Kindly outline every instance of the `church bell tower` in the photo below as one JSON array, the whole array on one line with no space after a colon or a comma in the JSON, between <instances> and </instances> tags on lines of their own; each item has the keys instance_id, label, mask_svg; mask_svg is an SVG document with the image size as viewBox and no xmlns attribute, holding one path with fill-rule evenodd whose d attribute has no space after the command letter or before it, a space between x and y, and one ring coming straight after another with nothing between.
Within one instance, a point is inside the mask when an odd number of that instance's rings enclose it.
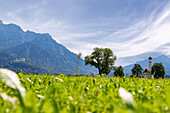
<instances>
[{"instance_id":1,"label":"church bell tower","mask_svg":"<svg viewBox=\"0 0 170 113\"><path fill-rule=\"evenodd\" d=\"M149 71L151 74L152 66L152 57L151 56L147 59L149 59Z\"/></svg>"}]
</instances>

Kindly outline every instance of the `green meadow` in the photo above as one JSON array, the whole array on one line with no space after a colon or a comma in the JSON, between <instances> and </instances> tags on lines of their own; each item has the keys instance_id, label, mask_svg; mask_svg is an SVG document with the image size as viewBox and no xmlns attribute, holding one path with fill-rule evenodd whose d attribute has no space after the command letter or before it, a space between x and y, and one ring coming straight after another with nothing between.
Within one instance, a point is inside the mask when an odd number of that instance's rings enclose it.
<instances>
[{"instance_id":1,"label":"green meadow","mask_svg":"<svg viewBox=\"0 0 170 113\"><path fill-rule=\"evenodd\" d=\"M170 112L170 79L153 79L125 78L103 77L98 76L94 77L84 77L86 76L76 77L66 76L62 74L57 76L43 75L27 75L21 73L17 74L21 86L17 85L19 83L9 84L13 82L13 80L8 78L4 79L2 75L4 73L0 73L1 74L0 89L0 109L1 113L134 113L141 113L145 112L150 113L157 113Z\"/></svg>"}]
</instances>

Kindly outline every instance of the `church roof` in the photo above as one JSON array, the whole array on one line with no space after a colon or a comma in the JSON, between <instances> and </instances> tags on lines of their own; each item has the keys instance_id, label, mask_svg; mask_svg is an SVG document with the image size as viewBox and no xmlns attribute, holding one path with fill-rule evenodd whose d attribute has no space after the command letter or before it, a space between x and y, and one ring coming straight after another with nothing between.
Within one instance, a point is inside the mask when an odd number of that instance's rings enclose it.
<instances>
[{"instance_id":1,"label":"church roof","mask_svg":"<svg viewBox=\"0 0 170 113\"><path fill-rule=\"evenodd\" d=\"M149 70L148 66L143 72L144 73L150 73Z\"/></svg>"}]
</instances>

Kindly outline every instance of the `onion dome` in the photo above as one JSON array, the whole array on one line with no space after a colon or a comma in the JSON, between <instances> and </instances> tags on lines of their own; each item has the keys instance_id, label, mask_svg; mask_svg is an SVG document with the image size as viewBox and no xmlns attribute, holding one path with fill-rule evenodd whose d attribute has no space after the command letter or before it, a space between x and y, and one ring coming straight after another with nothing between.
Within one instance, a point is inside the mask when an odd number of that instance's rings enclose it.
<instances>
[{"instance_id":1,"label":"onion dome","mask_svg":"<svg viewBox=\"0 0 170 113\"><path fill-rule=\"evenodd\" d=\"M148 60L152 59L151 55L148 59L150 59Z\"/></svg>"}]
</instances>

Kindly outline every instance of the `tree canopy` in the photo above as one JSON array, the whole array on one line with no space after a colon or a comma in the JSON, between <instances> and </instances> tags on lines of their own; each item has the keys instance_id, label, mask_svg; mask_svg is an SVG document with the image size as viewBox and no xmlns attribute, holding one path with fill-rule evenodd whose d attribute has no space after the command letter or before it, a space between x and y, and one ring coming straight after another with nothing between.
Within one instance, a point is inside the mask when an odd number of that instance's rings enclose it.
<instances>
[{"instance_id":1,"label":"tree canopy","mask_svg":"<svg viewBox=\"0 0 170 113\"><path fill-rule=\"evenodd\" d=\"M124 69L122 66L118 66L120 67L115 67L113 68L114 72L114 76L117 77L124 77L125 76Z\"/></svg>"},{"instance_id":2,"label":"tree canopy","mask_svg":"<svg viewBox=\"0 0 170 113\"><path fill-rule=\"evenodd\" d=\"M132 74L137 76L138 78L139 76L140 75L142 74L142 70L143 70L140 64L135 64L131 71L132 71Z\"/></svg>"},{"instance_id":3,"label":"tree canopy","mask_svg":"<svg viewBox=\"0 0 170 113\"><path fill-rule=\"evenodd\" d=\"M85 65L90 64L92 66L96 67L98 70L100 75L103 74L109 74L111 70L110 67L114 65L116 58L116 57L113 53L111 49L107 48L101 48L95 47L97 48L94 48L92 53L90 54L92 55L87 55L85 58Z\"/></svg>"},{"instance_id":4,"label":"tree canopy","mask_svg":"<svg viewBox=\"0 0 170 113\"><path fill-rule=\"evenodd\" d=\"M155 63L152 67L152 71L151 72L154 76L154 78L161 78L159 77L164 78L165 73L165 69L162 63Z\"/></svg>"}]
</instances>

